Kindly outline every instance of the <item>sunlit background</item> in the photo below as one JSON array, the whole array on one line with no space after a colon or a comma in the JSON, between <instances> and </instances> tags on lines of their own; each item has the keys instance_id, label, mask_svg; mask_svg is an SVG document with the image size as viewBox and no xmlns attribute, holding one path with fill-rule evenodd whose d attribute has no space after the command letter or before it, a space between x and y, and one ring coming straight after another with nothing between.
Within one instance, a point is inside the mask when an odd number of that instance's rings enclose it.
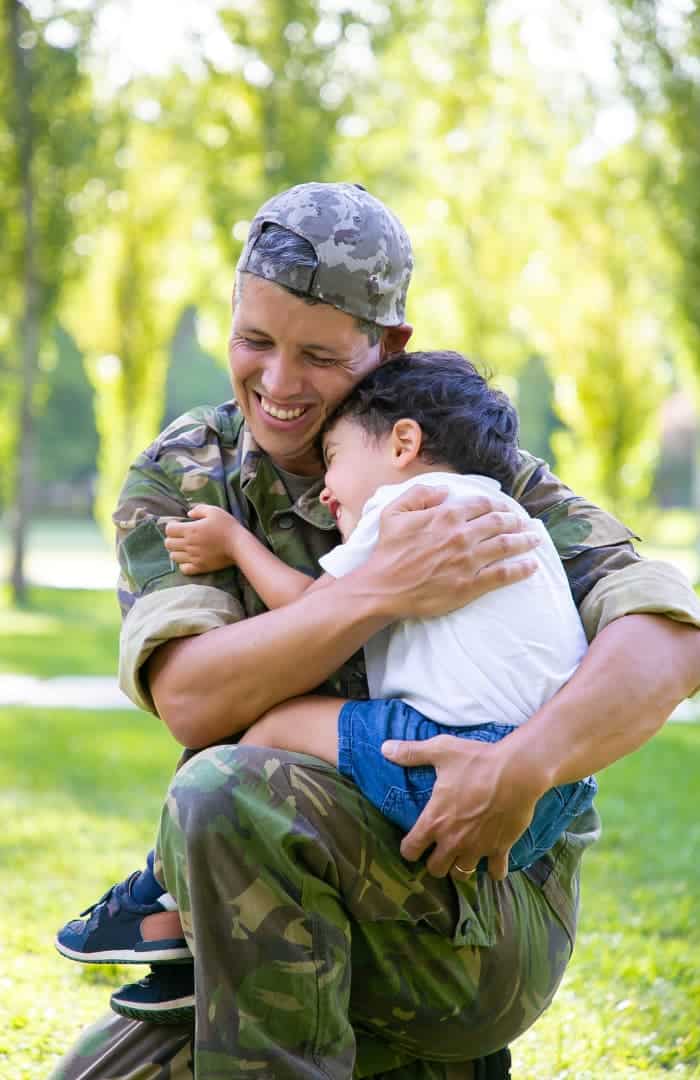
<instances>
[{"instance_id":1,"label":"sunlit background","mask_svg":"<svg viewBox=\"0 0 700 1080\"><path fill-rule=\"evenodd\" d=\"M5 569L21 592L22 563L30 578L105 583L114 576L92 514L107 537L109 512L127 464L167 419L194 404L227 397L224 346L232 271L253 211L271 193L308 178L362 181L400 214L413 238L417 258L409 308L417 345L457 347L483 360L519 405L523 445L547 459L572 486L626 518L654 552L659 545L696 578L697 413L700 253L700 26L692 0L502 0L488 4L475 0L178 0L28 0L4 5L0 134L3 305L0 309L2 555Z\"/></svg>"},{"instance_id":2,"label":"sunlit background","mask_svg":"<svg viewBox=\"0 0 700 1080\"><path fill-rule=\"evenodd\" d=\"M228 398L225 350L233 269L253 214L265 197L310 179L359 181L399 213L413 239L417 263L407 311L418 347L454 347L482 360L519 406L523 446L549 461L571 487L621 516L643 540L642 553L666 558L699 579L700 427L700 14L691 0L0 0L0 579L0 815L0 1078L46 1080L50 1067L130 972L82 967L52 955L55 928L138 864L150 843L176 750L155 719L124 710L114 684L118 631L110 512L127 466L166 422L194 405ZM583 924L574 961L552 1009L514 1048L517 1080L660 1080L670 1073L699 1078L700 827L697 813L698 699L642 751L604 772L599 799L607 831L585 868Z\"/></svg>"}]
</instances>

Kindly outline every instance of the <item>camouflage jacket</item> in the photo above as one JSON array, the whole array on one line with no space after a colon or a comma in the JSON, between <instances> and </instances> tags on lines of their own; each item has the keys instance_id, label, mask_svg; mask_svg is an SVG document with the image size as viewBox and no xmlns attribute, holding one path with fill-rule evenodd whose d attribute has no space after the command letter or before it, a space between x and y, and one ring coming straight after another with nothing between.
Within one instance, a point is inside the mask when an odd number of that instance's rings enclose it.
<instances>
[{"instance_id":1,"label":"camouflage jacket","mask_svg":"<svg viewBox=\"0 0 700 1080\"><path fill-rule=\"evenodd\" d=\"M236 566L192 578L182 574L164 547L164 528L168 520L185 518L194 503L206 503L222 507L238 519L287 564L317 577L320 573L318 559L340 541L334 521L318 500L321 479L293 504L268 456L255 445L234 401L215 407L200 407L174 421L136 461L129 472L114 515L120 571L119 597L124 617L120 654L121 687L139 706L155 712L149 692L140 679L140 669L155 648L173 638L190 636L264 612L266 607ZM615 518L576 495L552 474L546 464L523 451L512 494L530 514L543 520L560 554L589 639L617 616L638 612L656 612L700 626L700 606L687 581L671 566L641 559L634 549L630 531ZM352 657L324 687L324 691L355 698L368 696L362 652Z\"/></svg>"}]
</instances>

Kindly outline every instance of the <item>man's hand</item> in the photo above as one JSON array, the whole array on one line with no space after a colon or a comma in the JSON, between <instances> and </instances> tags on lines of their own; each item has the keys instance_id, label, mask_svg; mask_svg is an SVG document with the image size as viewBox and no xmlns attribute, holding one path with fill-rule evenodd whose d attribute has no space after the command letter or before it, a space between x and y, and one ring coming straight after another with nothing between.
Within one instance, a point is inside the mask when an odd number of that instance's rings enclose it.
<instances>
[{"instance_id":1,"label":"man's hand","mask_svg":"<svg viewBox=\"0 0 700 1080\"><path fill-rule=\"evenodd\" d=\"M527 554L542 541L534 523L512 511L500 496L476 496L458 504L446 503L446 489L418 485L386 507L381 516L379 541L366 566L374 595L392 620L408 617L429 617L447 613L494 589L523 580L537 570L538 562Z\"/></svg>"},{"instance_id":2,"label":"man's hand","mask_svg":"<svg viewBox=\"0 0 700 1080\"><path fill-rule=\"evenodd\" d=\"M401 846L401 856L410 861L416 861L431 845L435 846L427 862L427 869L438 878L452 872L457 880L463 880L475 869L481 857L488 857L488 868L492 879L501 880L507 875L509 850L530 824L537 800L543 792L535 789L531 778L512 758L507 746L509 736L497 743L484 743L447 735L442 735L423 741L386 741L382 747L383 756L402 766L432 765L436 769L437 777L432 796L413 829L404 837Z\"/></svg>"},{"instance_id":3,"label":"man's hand","mask_svg":"<svg viewBox=\"0 0 700 1080\"><path fill-rule=\"evenodd\" d=\"M170 554L172 561L178 564L183 574L192 575L216 571L236 563L235 544L236 531L242 527L231 515L221 508L209 505L197 504L188 512L191 522L172 521L167 523L165 546Z\"/></svg>"}]
</instances>

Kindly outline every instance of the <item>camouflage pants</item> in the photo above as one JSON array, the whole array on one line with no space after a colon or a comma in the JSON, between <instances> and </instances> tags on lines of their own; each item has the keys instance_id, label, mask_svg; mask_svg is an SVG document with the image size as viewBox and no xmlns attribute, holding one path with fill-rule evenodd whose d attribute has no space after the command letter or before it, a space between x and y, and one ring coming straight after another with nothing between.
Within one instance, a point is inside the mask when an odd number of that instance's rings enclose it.
<instances>
[{"instance_id":1,"label":"camouflage pants","mask_svg":"<svg viewBox=\"0 0 700 1080\"><path fill-rule=\"evenodd\" d=\"M159 841L163 877L177 900L195 960L197 1015L193 1055L196 1080L288 1080L336 1080L385 1075L404 1080L466 1080L474 1075L469 1061L505 1046L530 1026L551 1001L570 956L575 925L580 853L598 834L595 810L536 867L497 884L481 874L460 885L428 875L423 864L408 865L398 854L400 834L343 776L315 759L252 747L219 746L196 755L175 775L162 820ZM52 1076L55 1080L190 1080L190 1031L111 1018L92 1027Z\"/></svg>"}]
</instances>

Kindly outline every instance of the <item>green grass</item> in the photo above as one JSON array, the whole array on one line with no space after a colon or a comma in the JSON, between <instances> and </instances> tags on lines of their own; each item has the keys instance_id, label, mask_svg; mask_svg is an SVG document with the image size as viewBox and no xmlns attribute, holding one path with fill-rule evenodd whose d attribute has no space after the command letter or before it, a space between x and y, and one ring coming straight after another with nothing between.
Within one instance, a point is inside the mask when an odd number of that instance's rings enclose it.
<instances>
[{"instance_id":1,"label":"green grass","mask_svg":"<svg viewBox=\"0 0 700 1080\"><path fill-rule=\"evenodd\" d=\"M56 928L140 862L153 839L163 794L178 754L174 743L155 718L137 713L0 708L0 811L4 825L0 845L0 1079L45 1080L52 1065L84 1025L106 1009L110 990L133 976L133 969L76 965L60 958L51 945ZM697 788L700 765L700 724L669 726L641 751L603 773L599 801L605 828L603 842L586 858L582 921L576 952L560 992L548 1013L513 1048L517 1080L625 1080L679 1076L700 1080L700 834ZM117 653L118 611L111 593L32 588L27 609L17 613L0 593L0 670L38 675L114 673Z\"/></svg>"},{"instance_id":2,"label":"green grass","mask_svg":"<svg viewBox=\"0 0 700 1080\"><path fill-rule=\"evenodd\" d=\"M514 1046L514 1076L538 1080L664 1077L669 1074L700 1078L700 952L700 822L698 816L697 778L700 772L700 727L671 725L635 755L621 761L601 775L598 805L604 820L604 841L587 857L583 882L583 906L579 940L567 977L549 1013Z\"/></svg>"},{"instance_id":3,"label":"green grass","mask_svg":"<svg viewBox=\"0 0 700 1080\"><path fill-rule=\"evenodd\" d=\"M2 972L0 987L0 1076L20 1080L44 1080L59 1053L69 1045L81 1027L106 1009L109 991L133 974L129 969L87 967L62 960L50 946L56 927L140 862L152 841L163 792L177 753L171 740L150 716L121 712L93 714L47 710L0 709L0 807L5 825L0 843ZM697 811L697 778L700 767L700 726L669 726L651 744L603 774L599 802L606 825L604 842L587 858L580 939L566 980L551 1010L513 1047L517 1080L662 1078L669 1074L700 1078L700 921L696 910L700 891L700 828Z\"/></svg>"},{"instance_id":4,"label":"green grass","mask_svg":"<svg viewBox=\"0 0 700 1080\"><path fill-rule=\"evenodd\" d=\"M0 812L4 823L0 846L0 1077L10 1080L45 1080L51 1065L75 1037L80 1027L106 1009L110 990L131 979L133 969L85 966L64 961L52 948L55 929L140 863L153 841L163 794L178 755L174 743L154 717L126 712L91 713L53 710L0 709Z\"/></svg>"},{"instance_id":5,"label":"green grass","mask_svg":"<svg viewBox=\"0 0 700 1080\"><path fill-rule=\"evenodd\" d=\"M0 672L27 674L43 677L59 675L115 674L117 665L119 626L119 609L113 592L102 590L75 590L35 587L29 589L27 606L21 610L11 607L9 590L6 586L0 590Z\"/></svg>"}]
</instances>

